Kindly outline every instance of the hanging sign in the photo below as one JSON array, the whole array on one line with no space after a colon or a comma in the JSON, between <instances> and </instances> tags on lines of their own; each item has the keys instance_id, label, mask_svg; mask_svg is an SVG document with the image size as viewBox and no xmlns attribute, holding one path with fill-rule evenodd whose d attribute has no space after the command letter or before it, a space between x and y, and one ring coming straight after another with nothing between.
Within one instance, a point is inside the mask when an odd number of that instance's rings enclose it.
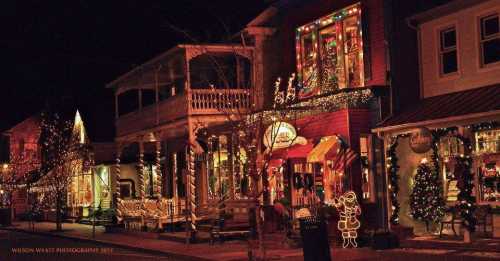
<instances>
[{"instance_id":1,"label":"hanging sign","mask_svg":"<svg viewBox=\"0 0 500 261\"><path fill-rule=\"evenodd\" d=\"M275 122L269 126L264 134L263 141L264 145L270 150L274 150L276 149L289 147L295 144L301 144L306 145L304 144L308 142L302 137L298 137L295 128L291 124L284 122Z\"/></svg>"},{"instance_id":2,"label":"hanging sign","mask_svg":"<svg viewBox=\"0 0 500 261\"><path fill-rule=\"evenodd\" d=\"M424 153L430 150L432 146L432 133L427 128L423 127L415 130L411 133L409 141L409 144L412 150L416 153Z\"/></svg>"}]
</instances>

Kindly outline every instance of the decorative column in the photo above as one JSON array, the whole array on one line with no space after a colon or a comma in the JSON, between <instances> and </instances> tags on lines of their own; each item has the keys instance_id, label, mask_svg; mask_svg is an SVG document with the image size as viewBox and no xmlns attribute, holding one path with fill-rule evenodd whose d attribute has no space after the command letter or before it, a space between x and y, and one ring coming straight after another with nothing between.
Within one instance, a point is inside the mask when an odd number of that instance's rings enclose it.
<instances>
[{"instance_id":1,"label":"decorative column","mask_svg":"<svg viewBox=\"0 0 500 261\"><path fill-rule=\"evenodd\" d=\"M160 159L161 151L161 141L156 141L155 146L156 144L156 156L155 160L156 172L156 186L157 198L160 199L161 199L162 193L162 175Z\"/></svg>"},{"instance_id":2,"label":"decorative column","mask_svg":"<svg viewBox=\"0 0 500 261\"><path fill-rule=\"evenodd\" d=\"M191 231L197 231L196 224L197 217L196 214L196 210L197 206L196 199L196 190L195 167L195 156L193 148L190 143L186 148L187 169L187 173L188 191L187 195L189 203L189 208L191 221L190 226L191 224Z\"/></svg>"},{"instance_id":3,"label":"decorative column","mask_svg":"<svg viewBox=\"0 0 500 261\"><path fill-rule=\"evenodd\" d=\"M139 197L142 201L145 197L145 189L144 170L144 145L142 141L140 141L139 144L139 152L138 167L139 181L138 179L139 187Z\"/></svg>"},{"instance_id":4,"label":"decorative column","mask_svg":"<svg viewBox=\"0 0 500 261\"><path fill-rule=\"evenodd\" d=\"M120 186L121 172L120 158L121 156L121 149L119 145L116 152L115 175L115 198L114 203L116 208L118 200L121 200Z\"/></svg>"}]
</instances>

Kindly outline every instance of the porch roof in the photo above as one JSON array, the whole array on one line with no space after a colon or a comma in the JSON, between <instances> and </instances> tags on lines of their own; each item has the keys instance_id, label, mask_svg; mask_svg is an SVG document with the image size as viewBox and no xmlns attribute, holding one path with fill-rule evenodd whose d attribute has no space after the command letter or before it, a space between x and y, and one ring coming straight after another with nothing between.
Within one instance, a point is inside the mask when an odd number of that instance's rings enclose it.
<instances>
[{"instance_id":1,"label":"porch roof","mask_svg":"<svg viewBox=\"0 0 500 261\"><path fill-rule=\"evenodd\" d=\"M446 94L422 99L402 112L387 119L380 124L372 132L393 131L408 128L455 121L468 120L471 124L474 119L484 119L490 117L500 117L500 84L497 84L489 86L463 91Z\"/></svg>"}]
</instances>

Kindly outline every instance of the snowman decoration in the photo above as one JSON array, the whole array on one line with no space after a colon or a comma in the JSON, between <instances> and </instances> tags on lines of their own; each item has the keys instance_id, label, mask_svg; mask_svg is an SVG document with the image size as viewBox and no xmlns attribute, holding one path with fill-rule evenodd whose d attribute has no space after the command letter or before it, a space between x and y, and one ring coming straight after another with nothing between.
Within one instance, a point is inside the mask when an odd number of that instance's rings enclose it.
<instances>
[{"instance_id":1,"label":"snowman decoration","mask_svg":"<svg viewBox=\"0 0 500 261\"><path fill-rule=\"evenodd\" d=\"M361 209L357 200L356 194L352 190L344 194L338 198L334 198L330 205L334 205L340 213L340 218L338 222L338 229L341 231L343 240L343 248L346 248L350 245L357 248L357 230L360 226L360 222L357 218L361 213Z\"/></svg>"}]
</instances>

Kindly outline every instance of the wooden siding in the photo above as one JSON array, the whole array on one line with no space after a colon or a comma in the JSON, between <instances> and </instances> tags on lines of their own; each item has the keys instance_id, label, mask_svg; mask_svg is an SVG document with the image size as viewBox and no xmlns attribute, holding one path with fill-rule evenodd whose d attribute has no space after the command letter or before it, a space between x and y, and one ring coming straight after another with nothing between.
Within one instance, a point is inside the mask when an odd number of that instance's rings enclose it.
<instances>
[{"instance_id":1,"label":"wooden siding","mask_svg":"<svg viewBox=\"0 0 500 261\"><path fill-rule=\"evenodd\" d=\"M493 84L500 83L500 64L486 68L481 68L480 61L481 54L479 42L480 33L479 28L479 20L481 16L493 13L500 13L500 7L497 0L492 0L431 21L424 23L420 25L420 41L421 59L420 59L422 74L422 91L421 96L424 98L491 85ZM444 77L440 75L439 48L439 31L450 26L455 26L457 31L458 63L458 73L449 75Z\"/></svg>"}]
</instances>

